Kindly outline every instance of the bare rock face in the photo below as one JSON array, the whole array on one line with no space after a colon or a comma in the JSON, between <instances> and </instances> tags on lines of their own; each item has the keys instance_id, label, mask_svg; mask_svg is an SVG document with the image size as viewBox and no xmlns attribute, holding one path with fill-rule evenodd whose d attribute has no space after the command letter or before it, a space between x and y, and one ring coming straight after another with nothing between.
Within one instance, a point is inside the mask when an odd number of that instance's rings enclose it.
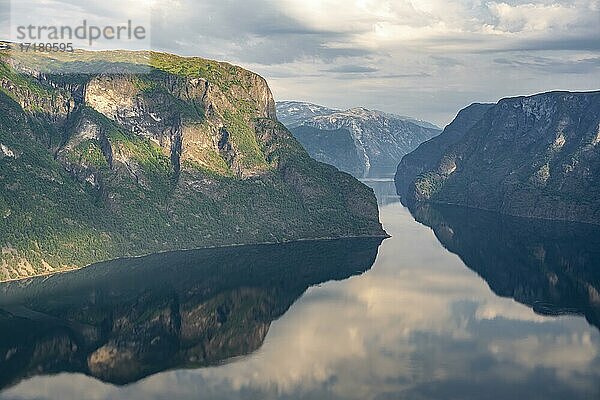
<instances>
[{"instance_id":1,"label":"bare rock face","mask_svg":"<svg viewBox=\"0 0 600 400\"><path fill-rule=\"evenodd\" d=\"M16 156L14 152L9 147L5 145L0 143L0 157L8 157L15 158Z\"/></svg>"},{"instance_id":2,"label":"bare rock face","mask_svg":"<svg viewBox=\"0 0 600 400\"><path fill-rule=\"evenodd\" d=\"M395 179L398 192L403 200L408 201L408 191L412 184L418 176L436 168L439 162L448 148L460 141L463 137L482 117L493 105L484 104L474 104L460 111L454 121L445 128L442 134L423 143L416 149L403 157L397 169L397 173Z\"/></svg>"},{"instance_id":3,"label":"bare rock face","mask_svg":"<svg viewBox=\"0 0 600 400\"><path fill-rule=\"evenodd\" d=\"M218 86L202 78L174 77L167 74L156 74L150 77L122 76L100 76L93 79L87 84L85 91L85 104L131 132L150 139L170 155L173 172L178 175L183 161L189 160L221 174L223 166L239 177L250 177L268 168L264 163L249 164L247 151L255 151L254 156L260 159L258 145L253 149L245 148L246 143L238 142L235 130L245 128L241 126L230 126L228 118L240 117L240 125L250 124L252 118L275 118L274 101L266 82L253 74L248 77L247 87L235 86L225 93ZM247 116L241 116L237 101L248 103L252 108ZM210 155L223 158L226 165L219 166L210 163ZM253 138L245 138L251 142Z\"/></svg>"},{"instance_id":4,"label":"bare rock face","mask_svg":"<svg viewBox=\"0 0 600 400\"><path fill-rule=\"evenodd\" d=\"M112 52L61 54L52 59L46 54L14 54L0 50L0 212L6 223L0 226L0 246L15 250L9 255L0 255L0 280L13 279L90 264L98 261L171 250L244 243L275 242L311 238L385 235L380 223L373 192L357 181L328 166L314 161L276 118L275 102L266 81L256 74L231 65L198 58L184 58L162 53ZM145 66L139 71L118 69L123 64ZM94 72L72 72L83 63ZM28 269L15 266L25 261Z\"/></svg>"},{"instance_id":5,"label":"bare rock face","mask_svg":"<svg viewBox=\"0 0 600 400\"><path fill-rule=\"evenodd\" d=\"M396 179L398 192L406 203L430 202L460 205L518 216L575 221L598 224L600 220L600 150L597 145L600 128L600 92L581 93L553 92L533 96L505 99L494 105L474 105L462 111L441 135L424 144L403 159L398 168Z\"/></svg>"}]
</instances>

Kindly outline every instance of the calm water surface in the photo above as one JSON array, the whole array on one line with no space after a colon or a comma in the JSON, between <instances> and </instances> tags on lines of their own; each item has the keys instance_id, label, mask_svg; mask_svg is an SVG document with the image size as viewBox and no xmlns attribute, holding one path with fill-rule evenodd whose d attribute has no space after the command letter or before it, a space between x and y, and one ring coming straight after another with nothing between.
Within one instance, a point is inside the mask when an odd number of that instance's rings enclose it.
<instances>
[{"instance_id":1,"label":"calm water surface","mask_svg":"<svg viewBox=\"0 0 600 400\"><path fill-rule=\"evenodd\" d=\"M600 230L587 226L528 221L451 208L421 207L411 213L396 200L392 182L368 181L378 194L383 222L391 240L348 240L185 252L107 264L70 274L0 286L0 399L509 399L600 399Z\"/></svg>"}]
</instances>

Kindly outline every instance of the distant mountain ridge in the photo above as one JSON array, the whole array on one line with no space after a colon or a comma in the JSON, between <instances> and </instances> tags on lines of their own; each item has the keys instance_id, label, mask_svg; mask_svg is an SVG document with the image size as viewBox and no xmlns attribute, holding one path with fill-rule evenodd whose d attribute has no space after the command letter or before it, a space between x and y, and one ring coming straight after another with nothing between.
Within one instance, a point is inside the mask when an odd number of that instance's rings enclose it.
<instances>
[{"instance_id":1,"label":"distant mountain ridge","mask_svg":"<svg viewBox=\"0 0 600 400\"><path fill-rule=\"evenodd\" d=\"M442 134L425 143L402 159L396 174L397 189L404 203L410 205L423 202L458 205L488 210L516 216L573 221L600 224L600 91L575 93L569 92L551 92L530 96L501 99L497 104L474 104L462 110Z\"/></svg>"},{"instance_id":2,"label":"distant mountain ridge","mask_svg":"<svg viewBox=\"0 0 600 400\"><path fill-rule=\"evenodd\" d=\"M292 101L282 101L276 103L277 111L279 120L287 127L295 128L303 124L307 119L315 117L334 114L334 113L342 111L341 110L306 102Z\"/></svg>"},{"instance_id":3,"label":"distant mountain ridge","mask_svg":"<svg viewBox=\"0 0 600 400\"><path fill-rule=\"evenodd\" d=\"M302 124L307 118L329 115L337 113L373 113L413 123L420 126L442 131L440 127L432 123L422 120L407 116L393 114L375 110L370 110L364 107L354 107L345 111L341 109L324 106L308 102L296 101L278 101L277 104L278 119L287 126L296 127Z\"/></svg>"},{"instance_id":4,"label":"distant mountain ridge","mask_svg":"<svg viewBox=\"0 0 600 400\"><path fill-rule=\"evenodd\" d=\"M421 143L438 134L441 130L433 124L415 119L367 109L360 106L344 111L309 103L294 101L276 102L278 119L285 125L307 150L311 156L319 161L331 164L358 177L362 177L375 174L392 174L402 156L413 150Z\"/></svg>"}]
</instances>

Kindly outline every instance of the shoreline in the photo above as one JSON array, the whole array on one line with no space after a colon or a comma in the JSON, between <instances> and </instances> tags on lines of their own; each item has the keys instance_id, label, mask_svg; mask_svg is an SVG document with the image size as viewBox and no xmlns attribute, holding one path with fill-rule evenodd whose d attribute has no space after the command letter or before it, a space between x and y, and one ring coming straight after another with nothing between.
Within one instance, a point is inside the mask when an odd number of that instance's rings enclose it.
<instances>
[{"instance_id":1,"label":"shoreline","mask_svg":"<svg viewBox=\"0 0 600 400\"><path fill-rule=\"evenodd\" d=\"M305 242L328 241L347 239L357 239L380 238L384 240L391 238L391 235L386 233L383 235L357 235L334 237L312 238L303 238L285 241L273 242L243 243L238 243L223 245L217 245L202 247L159 251L140 255L132 256L120 257L112 259L102 260L80 267L42 273L20 278L14 278L6 280L0 280L0 284L13 283L31 279L49 277L61 274L64 274L80 270L100 264L110 262L114 262L122 260L129 260L142 258L162 254L193 251L215 249L230 248L248 246L272 245Z\"/></svg>"},{"instance_id":2,"label":"shoreline","mask_svg":"<svg viewBox=\"0 0 600 400\"><path fill-rule=\"evenodd\" d=\"M526 220L547 222L552 223L572 224L577 225L583 225L593 227L600 227L600 222L595 222L571 219L552 217L547 217L527 215L518 213L505 212L483 207L470 206L456 203L435 201L422 201L412 202L410 206L403 203L401 198L400 201L402 205L410 210L419 206L427 205L434 206L461 208L463 209L479 211L495 215L501 217L506 217Z\"/></svg>"}]
</instances>

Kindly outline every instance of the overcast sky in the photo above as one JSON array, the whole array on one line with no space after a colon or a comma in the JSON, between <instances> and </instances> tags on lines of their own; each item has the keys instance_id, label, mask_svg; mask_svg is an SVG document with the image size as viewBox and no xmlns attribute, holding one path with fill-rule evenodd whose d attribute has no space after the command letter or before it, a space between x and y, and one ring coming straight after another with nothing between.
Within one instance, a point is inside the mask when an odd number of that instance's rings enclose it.
<instances>
[{"instance_id":1,"label":"overcast sky","mask_svg":"<svg viewBox=\"0 0 600 400\"><path fill-rule=\"evenodd\" d=\"M459 109L473 102L496 101L500 98L558 89L573 90L600 90L600 0L469 0L459 1L437 0L162 0L149 1L142 0L38 0L31 3L69 13L108 18L145 21L150 17L153 49L228 61L252 69L267 78L278 100L304 100L338 108L360 106L419 117L443 125L449 122Z\"/></svg>"}]
</instances>

